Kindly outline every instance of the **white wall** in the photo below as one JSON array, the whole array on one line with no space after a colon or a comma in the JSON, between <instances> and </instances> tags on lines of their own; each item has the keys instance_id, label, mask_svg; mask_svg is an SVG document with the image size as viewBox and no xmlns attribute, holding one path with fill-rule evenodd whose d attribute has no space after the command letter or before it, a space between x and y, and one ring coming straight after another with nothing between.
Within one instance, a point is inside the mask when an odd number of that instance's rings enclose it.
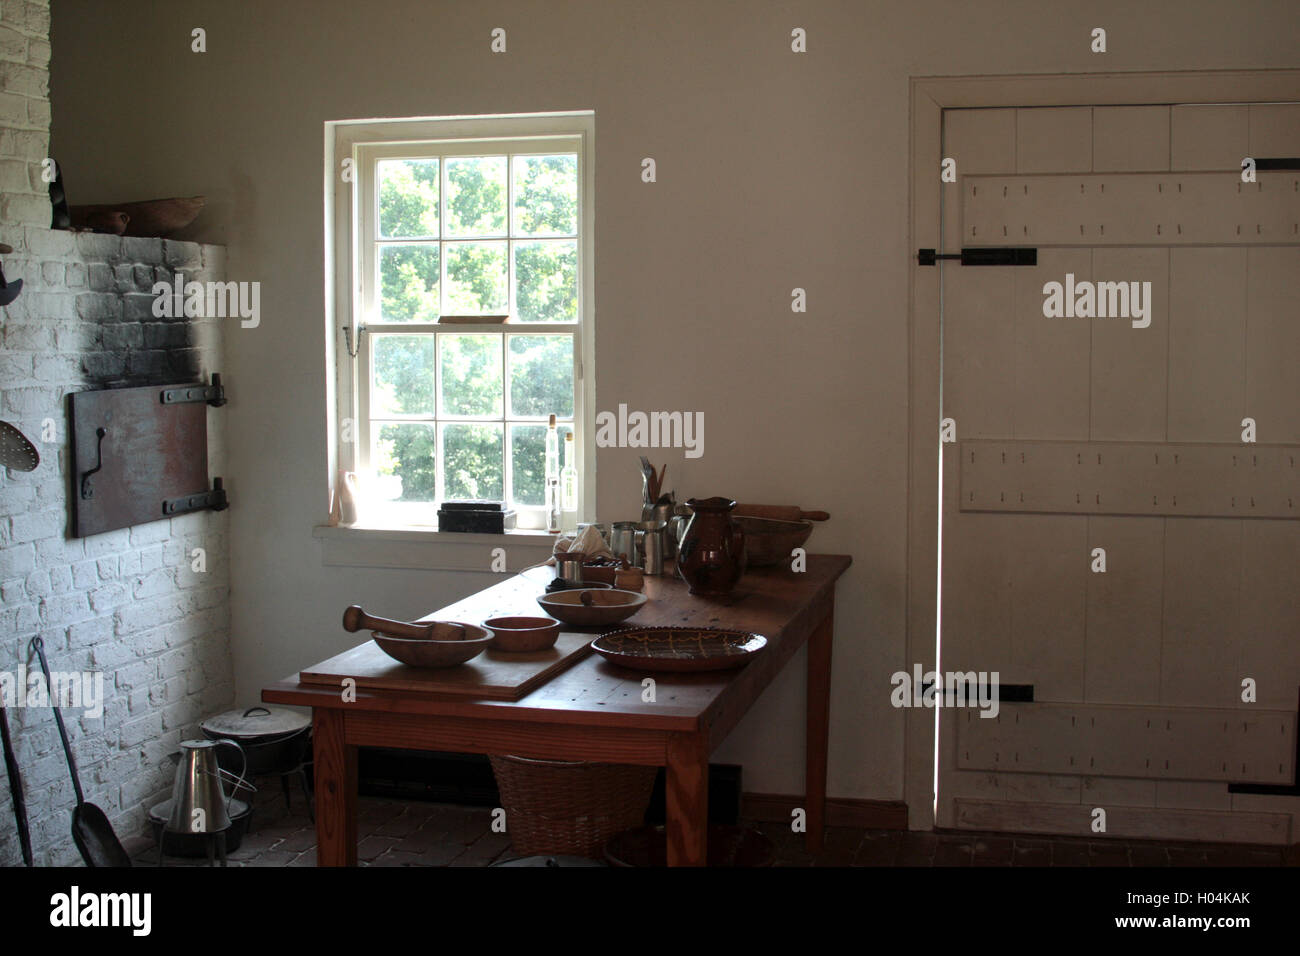
<instances>
[{"instance_id":1,"label":"white wall","mask_svg":"<svg viewBox=\"0 0 1300 956\"><path fill-rule=\"evenodd\" d=\"M683 496L716 494L830 510L834 518L812 536L813 550L851 553L855 562L838 591L830 791L839 796L897 798L902 794L902 720L888 704L889 673L910 663L903 659L906 494L908 78L916 75L1289 67L1297 64L1287 2L919 2L476 2L285 2L254 4L59 1L54 8L54 145L75 202L205 193L211 200L193 235L230 245L230 279L263 281L262 327L229 332L233 642L239 697L251 703L261 686L350 643L337 624L343 605L355 601L395 615L424 613L491 581L487 575L324 568L312 528L326 518L326 455L322 211L322 122L345 118L595 109L597 407L703 410L707 426L704 458L668 454L670 482ZM801 660L756 706L720 756L744 761L749 790L793 793L802 788ZM636 450L603 450L598 459L598 513L605 521L629 516L639 499ZM1110 53L1089 52L1089 31L1107 28ZM658 184L640 182L640 160L649 155L658 163ZM489 53L492 28L508 30L508 53ZM791 288L807 289L808 313L790 313ZM206 28L208 53L190 53L190 30ZM790 30L807 30L808 53L790 53Z\"/></svg>"}]
</instances>

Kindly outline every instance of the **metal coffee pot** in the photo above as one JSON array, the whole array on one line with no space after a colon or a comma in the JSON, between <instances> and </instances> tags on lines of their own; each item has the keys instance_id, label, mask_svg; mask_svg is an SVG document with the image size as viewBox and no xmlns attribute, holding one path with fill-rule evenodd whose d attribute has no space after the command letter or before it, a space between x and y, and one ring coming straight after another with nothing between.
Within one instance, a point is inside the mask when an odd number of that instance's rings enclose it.
<instances>
[{"instance_id":1,"label":"metal coffee pot","mask_svg":"<svg viewBox=\"0 0 1300 956\"><path fill-rule=\"evenodd\" d=\"M217 747L230 746L239 751L245 762L235 786L240 786L247 769L247 763L242 748L231 739L215 740L190 740L180 742L180 756L173 785L171 813L165 827L169 832L189 834L217 833L231 827L230 802L234 796L226 797L222 783L222 773L217 762Z\"/></svg>"}]
</instances>

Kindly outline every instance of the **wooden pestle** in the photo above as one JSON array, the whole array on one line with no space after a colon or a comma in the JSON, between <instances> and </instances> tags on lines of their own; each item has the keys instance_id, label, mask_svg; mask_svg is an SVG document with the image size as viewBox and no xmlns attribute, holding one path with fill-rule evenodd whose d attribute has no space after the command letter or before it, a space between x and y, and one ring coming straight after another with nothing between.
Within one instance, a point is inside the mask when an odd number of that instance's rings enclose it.
<instances>
[{"instance_id":1,"label":"wooden pestle","mask_svg":"<svg viewBox=\"0 0 1300 956\"><path fill-rule=\"evenodd\" d=\"M399 638L425 640L431 639L435 625L431 623L423 624L416 624L401 622L369 615L358 605L351 605L345 611L343 617L343 628L349 632L356 632L363 629L378 631Z\"/></svg>"}]
</instances>

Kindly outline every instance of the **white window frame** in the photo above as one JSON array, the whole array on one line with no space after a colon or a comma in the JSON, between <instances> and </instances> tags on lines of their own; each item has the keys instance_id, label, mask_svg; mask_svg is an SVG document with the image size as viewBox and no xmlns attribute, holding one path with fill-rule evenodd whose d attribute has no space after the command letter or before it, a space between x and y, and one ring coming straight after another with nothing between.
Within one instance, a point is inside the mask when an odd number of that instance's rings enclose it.
<instances>
[{"instance_id":1,"label":"white window frame","mask_svg":"<svg viewBox=\"0 0 1300 956\"><path fill-rule=\"evenodd\" d=\"M336 371L330 382L329 472L331 488L336 488L339 471L364 472L368 466L369 440L368 396L365 387L371 352L366 317L374 314L374 302L362 302L363 289L374 290L372 237L378 185L372 171L380 159L425 155L482 155L495 147L514 152L571 150L578 154L579 198L578 322L572 323L391 323L382 332L488 333L501 335L504 350L506 334L572 333L574 346L574 450L579 478L578 522L595 520L594 391L594 114L589 112L326 122L326 272L327 358ZM433 507L421 519L373 525L433 531ZM507 426L505 451L507 482L510 451ZM362 524L372 525L363 511Z\"/></svg>"}]
</instances>

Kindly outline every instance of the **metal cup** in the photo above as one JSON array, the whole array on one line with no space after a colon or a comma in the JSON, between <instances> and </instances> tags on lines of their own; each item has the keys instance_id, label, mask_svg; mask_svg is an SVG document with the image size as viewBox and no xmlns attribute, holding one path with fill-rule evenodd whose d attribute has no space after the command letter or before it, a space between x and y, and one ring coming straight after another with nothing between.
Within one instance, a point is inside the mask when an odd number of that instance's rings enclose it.
<instances>
[{"instance_id":1,"label":"metal cup","mask_svg":"<svg viewBox=\"0 0 1300 956\"><path fill-rule=\"evenodd\" d=\"M661 532L652 532L641 531L643 555L642 559L644 572L648 575L662 575L664 568L664 551L666 544L666 536Z\"/></svg>"},{"instance_id":2,"label":"metal cup","mask_svg":"<svg viewBox=\"0 0 1300 956\"><path fill-rule=\"evenodd\" d=\"M635 533L640 561L638 566L643 567L646 574L659 575L663 573L663 563L667 548L666 522L661 521L647 521L637 524Z\"/></svg>"},{"instance_id":3,"label":"metal cup","mask_svg":"<svg viewBox=\"0 0 1300 956\"><path fill-rule=\"evenodd\" d=\"M615 556L624 555L633 566L637 563L637 547L636 532L639 525L635 522L622 521L613 523L610 541L610 550Z\"/></svg>"},{"instance_id":4,"label":"metal cup","mask_svg":"<svg viewBox=\"0 0 1300 956\"><path fill-rule=\"evenodd\" d=\"M565 580L572 585L579 585L584 583L583 564L585 557L584 553L571 551L556 554L556 578Z\"/></svg>"},{"instance_id":5,"label":"metal cup","mask_svg":"<svg viewBox=\"0 0 1300 956\"><path fill-rule=\"evenodd\" d=\"M675 503L670 500L662 501L648 509L643 509L641 527L645 527L646 522L658 522L668 526L674 517ZM670 532L664 535L664 558L675 558L676 550L676 540Z\"/></svg>"}]
</instances>

